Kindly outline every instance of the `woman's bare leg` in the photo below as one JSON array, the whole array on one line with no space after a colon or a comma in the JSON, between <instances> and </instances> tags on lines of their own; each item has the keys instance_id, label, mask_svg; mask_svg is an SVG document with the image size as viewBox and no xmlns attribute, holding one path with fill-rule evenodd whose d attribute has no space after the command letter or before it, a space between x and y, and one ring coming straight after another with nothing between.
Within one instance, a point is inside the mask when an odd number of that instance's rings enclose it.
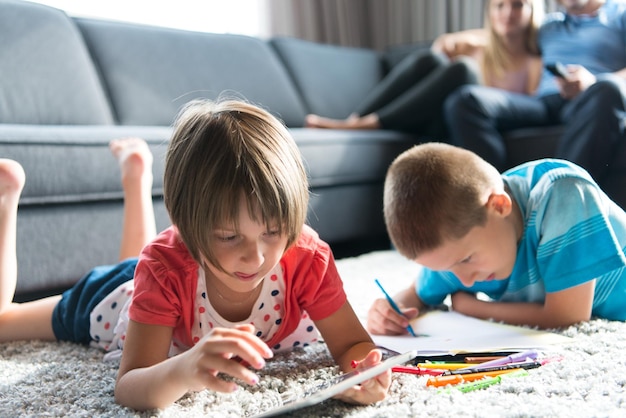
<instances>
[{"instance_id":1,"label":"woman's bare leg","mask_svg":"<svg viewBox=\"0 0 626 418\"><path fill-rule=\"evenodd\" d=\"M122 232L122 238L120 246L120 261L130 257L137 257L145 245L151 241L156 235L156 228L152 198L152 184L153 180L152 167L153 157L147 144L143 139L132 137L110 141L110 148L120 165L122 184L124 195L124 214Z\"/></svg>"},{"instance_id":2,"label":"woman's bare leg","mask_svg":"<svg viewBox=\"0 0 626 418\"><path fill-rule=\"evenodd\" d=\"M17 277L16 232L18 201L25 182L25 176L23 168L14 160L0 159L0 342L31 339L40 339L51 340L55 339L51 324L51 318L54 307L59 299L59 296L42 299L37 301L20 304L12 303L16 287Z\"/></svg>"},{"instance_id":3,"label":"woman's bare leg","mask_svg":"<svg viewBox=\"0 0 626 418\"><path fill-rule=\"evenodd\" d=\"M354 114L345 119L335 119L323 117L312 114L306 116L305 123L306 127L316 128L339 129L380 129L381 125L377 114L372 113L364 116L361 116Z\"/></svg>"}]
</instances>

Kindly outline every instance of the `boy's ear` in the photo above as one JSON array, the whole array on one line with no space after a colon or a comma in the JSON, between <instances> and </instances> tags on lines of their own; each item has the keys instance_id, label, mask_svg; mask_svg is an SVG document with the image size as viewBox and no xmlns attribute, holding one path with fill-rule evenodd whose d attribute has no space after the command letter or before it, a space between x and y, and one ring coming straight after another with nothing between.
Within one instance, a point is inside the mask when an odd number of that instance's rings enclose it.
<instances>
[{"instance_id":1,"label":"boy's ear","mask_svg":"<svg viewBox=\"0 0 626 418\"><path fill-rule=\"evenodd\" d=\"M495 193L495 192L490 195L487 203L488 209L493 210L502 216L508 216L511 212L513 207L511 197L506 193Z\"/></svg>"}]
</instances>

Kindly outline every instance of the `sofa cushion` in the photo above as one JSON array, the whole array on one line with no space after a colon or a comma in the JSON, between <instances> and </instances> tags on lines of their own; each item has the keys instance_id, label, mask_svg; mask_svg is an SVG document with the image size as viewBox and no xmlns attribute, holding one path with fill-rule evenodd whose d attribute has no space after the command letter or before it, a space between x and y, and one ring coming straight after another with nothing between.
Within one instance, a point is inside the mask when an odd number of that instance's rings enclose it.
<instances>
[{"instance_id":1,"label":"sofa cushion","mask_svg":"<svg viewBox=\"0 0 626 418\"><path fill-rule=\"evenodd\" d=\"M417 143L417 138L402 133L385 130L372 130L356 131L296 128L290 130L301 152L308 173L311 195L307 220L323 239L333 243L366 240L373 237L387 237L382 214L383 183L389 165L399 154Z\"/></svg>"},{"instance_id":2,"label":"sofa cushion","mask_svg":"<svg viewBox=\"0 0 626 418\"><path fill-rule=\"evenodd\" d=\"M525 128L507 132L504 135L509 156L509 166L514 166L532 160L544 158L555 158L560 139L564 132L565 127L561 125L551 126ZM615 148L612 161L608 163L608 173L606 177L597 181L605 193L622 208L626 208L626 174L626 146L622 143L618 143Z\"/></svg>"},{"instance_id":3,"label":"sofa cushion","mask_svg":"<svg viewBox=\"0 0 626 418\"><path fill-rule=\"evenodd\" d=\"M365 130L361 131L297 128L290 131L301 153L308 172L311 189L349 185L382 183L391 162L402 152L417 143L417 138L410 135L394 131L382 130Z\"/></svg>"},{"instance_id":4,"label":"sofa cushion","mask_svg":"<svg viewBox=\"0 0 626 418\"><path fill-rule=\"evenodd\" d=\"M0 126L0 156L18 161L24 168L26 175L26 183L20 199L21 206L68 203L72 204L108 200L121 200L123 196L117 163L109 150L109 141L114 138L132 136L139 136L147 140L155 157L153 168L154 179L153 188L155 196L162 194L163 163L168 139L171 134L171 127L82 126L76 125L61 126L51 125L13 125L5 124Z\"/></svg>"},{"instance_id":5,"label":"sofa cushion","mask_svg":"<svg viewBox=\"0 0 626 418\"><path fill-rule=\"evenodd\" d=\"M287 68L302 96L307 108L308 112L335 118L344 118L350 115L366 96L379 82L384 75L385 65L379 54L372 50L328 45L286 37L278 37L270 40L271 45L275 48Z\"/></svg>"},{"instance_id":6,"label":"sofa cushion","mask_svg":"<svg viewBox=\"0 0 626 418\"><path fill-rule=\"evenodd\" d=\"M290 126L301 125L304 118L304 108L294 86L276 55L266 42L260 39L246 36L203 33L105 21L78 18L77 23L104 78L119 123L125 125L170 125L183 104L195 98L205 98L214 99L224 94L244 98L269 110Z\"/></svg>"},{"instance_id":7,"label":"sofa cushion","mask_svg":"<svg viewBox=\"0 0 626 418\"><path fill-rule=\"evenodd\" d=\"M21 162L26 174L26 183L21 196L17 221L17 252L19 277L16 294L26 294L57 290L69 287L94 266L113 263L118 260L123 216L123 194L118 164L109 150L109 141L114 137L139 136L146 139L154 156L153 172L154 176L153 193L155 219L159 231L171 224L162 200L164 158L171 127L136 127L105 125L16 125L0 124L0 156Z\"/></svg>"},{"instance_id":8,"label":"sofa cushion","mask_svg":"<svg viewBox=\"0 0 626 418\"><path fill-rule=\"evenodd\" d=\"M35 124L112 124L113 118L105 94L90 56L74 23L65 13L57 9L24 1L0 0L0 25L2 29L0 55L0 123Z\"/></svg>"},{"instance_id":9,"label":"sofa cushion","mask_svg":"<svg viewBox=\"0 0 626 418\"><path fill-rule=\"evenodd\" d=\"M533 160L545 158L553 158L556 152L558 142L563 132L563 126L543 126L518 129L504 133L504 138L509 159L508 166L511 167Z\"/></svg>"}]
</instances>

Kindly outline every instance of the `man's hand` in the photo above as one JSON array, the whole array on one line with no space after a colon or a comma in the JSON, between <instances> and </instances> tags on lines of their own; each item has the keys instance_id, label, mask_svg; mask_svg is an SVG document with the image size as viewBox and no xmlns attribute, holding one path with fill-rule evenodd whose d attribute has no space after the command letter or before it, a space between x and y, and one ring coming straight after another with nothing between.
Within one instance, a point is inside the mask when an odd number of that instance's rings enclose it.
<instances>
[{"instance_id":1,"label":"man's hand","mask_svg":"<svg viewBox=\"0 0 626 418\"><path fill-rule=\"evenodd\" d=\"M556 80L559 86L561 96L566 99L570 100L574 98L579 94L584 91L596 82L596 77L588 71L585 67L578 65L568 65L566 66L568 74L566 78L556 77Z\"/></svg>"}]
</instances>

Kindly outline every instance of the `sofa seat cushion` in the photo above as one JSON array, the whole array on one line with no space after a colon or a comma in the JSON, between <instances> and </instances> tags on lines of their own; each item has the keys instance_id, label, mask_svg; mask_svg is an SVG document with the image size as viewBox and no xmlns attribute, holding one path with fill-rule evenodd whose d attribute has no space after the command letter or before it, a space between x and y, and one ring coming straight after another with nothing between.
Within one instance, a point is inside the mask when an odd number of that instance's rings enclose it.
<instances>
[{"instance_id":1,"label":"sofa seat cushion","mask_svg":"<svg viewBox=\"0 0 626 418\"><path fill-rule=\"evenodd\" d=\"M553 158L556 152L558 142L563 132L563 126L551 126L549 127L535 127L519 129L507 132L504 135L509 161L508 165L511 167L530 161L543 158Z\"/></svg>"},{"instance_id":2,"label":"sofa seat cushion","mask_svg":"<svg viewBox=\"0 0 626 418\"><path fill-rule=\"evenodd\" d=\"M294 38L278 37L269 41L278 53L293 79L306 105L308 112L335 118L344 118L350 115L366 96L380 81L384 75L385 65L381 55L373 50L329 45L306 41Z\"/></svg>"},{"instance_id":3,"label":"sofa seat cushion","mask_svg":"<svg viewBox=\"0 0 626 418\"><path fill-rule=\"evenodd\" d=\"M305 113L302 103L290 78L274 52L264 40L247 36L204 33L87 19L76 19L94 59L100 68L119 122L124 125L170 125L181 107L192 99L201 98L214 99L222 95L244 98L269 110L290 126L302 125Z\"/></svg>"},{"instance_id":4,"label":"sofa seat cushion","mask_svg":"<svg viewBox=\"0 0 626 418\"><path fill-rule=\"evenodd\" d=\"M121 199L123 197L118 166L108 147L109 141L114 138L132 136L140 136L147 140L155 156L154 173L154 188L156 196L161 194L163 169L161 162L166 151L166 142L171 134L171 128L163 127L77 126L14 125L1 125L0 130L0 155L4 158L11 158L21 163L26 173L26 182L20 201L20 205L38 205L64 203L74 203Z\"/></svg>"},{"instance_id":5,"label":"sofa seat cushion","mask_svg":"<svg viewBox=\"0 0 626 418\"><path fill-rule=\"evenodd\" d=\"M113 124L112 113L95 68L80 34L71 18L60 10L24 1L0 0L0 27L2 31L0 53L0 123L39 124Z\"/></svg>"},{"instance_id":6,"label":"sofa seat cushion","mask_svg":"<svg viewBox=\"0 0 626 418\"><path fill-rule=\"evenodd\" d=\"M96 125L79 126L37 125L5 125L0 125L0 156L21 162L26 174L26 183L20 200L17 224L17 253L19 274L16 293L22 295L37 296L69 287L95 266L114 263L118 260L123 216L123 194L118 164L107 146L112 138L139 136L146 139L154 155L153 173L154 177L153 195L155 216L158 231L170 224L162 199L164 153L172 129L168 127L131 127Z\"/></svg>"},{"instance_id":7,"label":"sofa seat cushion","mask_svg":"<svg viewBox=\"0 0 626 418\"><path fill-rule=\"evenodd\" d=\"M34 125L1 125L0 130L0 155L20 162L24 167L27 179L21 200L22 205L39 205L49 203L76 203L121 198L122 193L118 168L108 148L109 141L116 137L138 136L147 140L154 155L154 194L158 196L162 192L164 159L172 127L126 126L56 126ZM416 143L416 138L402 133L382 130L356 131L291 128L290 131L303 157L308 174L311 188L338 187L359 184L382 183L388 167L396 156Z\"/></svg>"},{"instance_id":8,"label":"sofa seat cushion","mask_svg":"<svg viewBox=\"0 0 626 418\"><path fill-rule=\"evenodd\" d=\"M308 173L311 188L334 187L373 183L378 183L382 184L389 166L395 157L408 148L417 143L417 139L410 135L392 131L382 130L335 130L300 128L294 128L290 130L302 154Z\"/></svg>"}]
</instances>

